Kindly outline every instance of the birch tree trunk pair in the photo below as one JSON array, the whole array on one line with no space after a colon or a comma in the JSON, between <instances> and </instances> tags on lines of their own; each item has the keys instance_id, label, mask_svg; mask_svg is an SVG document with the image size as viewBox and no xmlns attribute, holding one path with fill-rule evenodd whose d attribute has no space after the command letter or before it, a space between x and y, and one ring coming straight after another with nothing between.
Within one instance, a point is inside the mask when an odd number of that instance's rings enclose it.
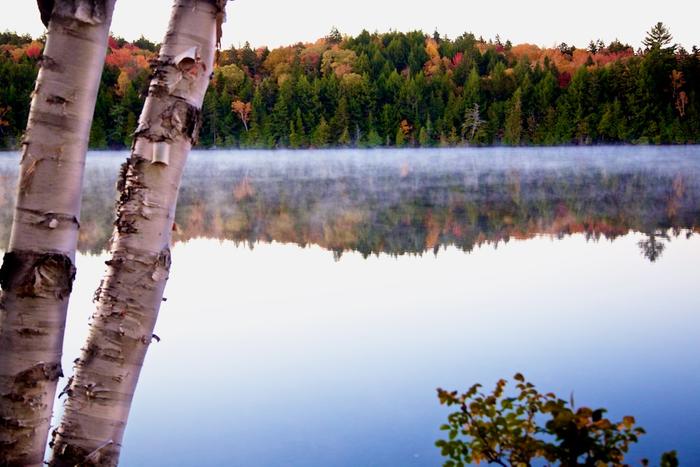
<instances>
[{"instance_id":1,"label":"birch tree trunk pair","mask_svg":"<svg viewBox=\"0 0 700 467\"><path fill-rule=\"evenodd\" d=\"M152 334L170 267L170 240L178 191L185 162L200 128L202 101L208 85L221 32L226 0L176 0L135 137L131 156L122 167L118 185L117 215L106 275L100 285L88 340L75 364L75 373L64 391L68 396L63 417L52 438L53 455L50 466L97 465L116 466L133 395ZM60 362L66 309L75 273L74 263L85 152L113 8L115 0L69 0L54 2L39 0L43 18L52 13L45 55L35 91L22 160L18 200L11 242L0 275L3 292L0 303L0 465L41 465L57 380L62 374Z\"/></svg>"},{"instance_id":2,"label":"birch tree trunk pair","mask_svg":"<svg viewBox=\"0 0 700 467\"><path fill-rule=\"evenodd\" d=\"M67 307L75 272L74 260L78 234L83 175L90 128L106 52L108 36L115 0L74 0L54 2L39 1L42 19L48 27L47 39L32 99L25 137L23 141L17 199L10 243L0 271L0 449L0 466L42 465L58 377L62 376L61 357Z\"/></svg>"}]
</instances>

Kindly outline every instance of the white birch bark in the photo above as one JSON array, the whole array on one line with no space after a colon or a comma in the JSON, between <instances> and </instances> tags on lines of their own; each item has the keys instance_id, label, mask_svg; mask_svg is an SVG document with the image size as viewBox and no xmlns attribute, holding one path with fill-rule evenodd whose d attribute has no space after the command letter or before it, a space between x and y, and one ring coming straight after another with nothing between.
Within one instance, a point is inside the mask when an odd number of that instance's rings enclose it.
<instances>
[{"instance_id":1,"label":"white birch bark","mask_svg":"<svg viewBox=\"0 0 700 467\"><path fill-rule=\"evenodd\" d=\"M57 382L62 373L61 364L62 346L68 300L75 274L74 259L77 242L84 167L90 128L106 52L108 36L115 0L60 0L55 2L39 1L42 19L48 24L47 40L33 94L26 132L22 145L18 191L10 242L0 273L0 398L0 466L42 465Z\"/></svg>"},{"instance_id":2,"label":"white birch bark","mask_svg":"<svg viewBox=\"0 0 700 467\"><path fill-rule=\"evenodd\" d=\"M136 132L131 156L123 166L118 183L117 213L107 271L96 294L96 310L92 317L90 333L80 358L76 360L74 375L66 389L65 413L51 443L53 448L52 466L94 465L105 466L117 465L126 423L137 382L147 350L153 338L153 332L170 266L170 241L179 186L186 159L199 131L202 103L212 72L226 0L176 0L159 58L154 65L154 74Z\"/></svg>"}]
</instances>

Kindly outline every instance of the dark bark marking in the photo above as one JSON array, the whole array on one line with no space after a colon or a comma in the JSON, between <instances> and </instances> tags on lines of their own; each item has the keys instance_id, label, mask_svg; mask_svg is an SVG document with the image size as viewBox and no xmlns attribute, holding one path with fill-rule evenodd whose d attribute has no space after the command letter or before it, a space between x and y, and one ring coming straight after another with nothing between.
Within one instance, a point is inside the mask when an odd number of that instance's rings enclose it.
<instances>
[{"instance_id":1,"label":"dark bark marking","mask_svg":"<svg viewBox=\"0 0 700 467\"><path fill-rule=\"evenodd\" d=\"M104 261L105 265L112 267L118 267L125 260L122 258L117 257ZM102 288L101 286L100 289Z\"/></svg>"},{"instance_id":2,"label":"dark bark marking","mask_svg":"<svg viewBox=\"0 0 700 467\"><path fill-rule=\"evenodd\" d=\"M162 85L152 85L149 91L149 95L164 99L170 99L172 102L161 112L160 116L161 120L160 125L165 132L153 131L151 127L141 127L134 133L135 137L142 137L147 139L152 142L168 142L173 140L178 136L182 136L190 140L192 145L196 145L199 133L202 123L202 113L201 109L190 104L183 99L175 96L170 96L166 86Z\"/></svg>"},{"instance_id":3,"label":"dark bark marking","mask_svg":"<svg viewBox=\"0 0 700 467\"><path fill-rule=\"evenodd\" d=\"M166 86L162 84L152 84L149 89L149 95L153 97L160 98L164 98L168 96L169 94L167 86ZM155 75L154 73L154 77L155 79Z\"/></svg>"},{"instance_id":4,"label":"dark bark marking","mask_svg":"<svg viewBox=\"0 0 700 467\"><path fill-rule=\"evenodd\" d=\"M64 0L57 3L53 9L52 19L59 17L87 24L94 25L103 23L107 18L106 4L106 0Z\"/></svg>"},{"instance_id":5,"label":"dark bark marking","mask_svg":"<svg viewBox=\"0 0 700 467\"><path fill-rule=\"evenodd\" d=\"M82 349L82 354L81 358L77 359L75 362L76 367L89 365L97 354L97 348L93 345L88 345L87 347Z\"/></svg>"},{"instance_id":6,"label":"dark bark marking","mask_svg":"<svg viewBox=\"0 0 700 467\"><path fill-rule=\"evenodd\" d=\"M130 166L130 160L128 157L125 162L120 166L120 169L116 184L117 193L121 193L124 189L126 185L126 180L127 176Z\"/></svg>"},{"instance_id":7,"label":"dark bark marking","mask_svg":"<svg viewBox=\"0 0 700 467\"><path fill-rule=\"evenodd\" d=\"M0 427L9 428L13 430L17 430L23 428L22 423L18 419L9 417L0 417ZM7 443L7 445L12 445L16 444L16 441Z\"/></svg>"},{"instance_id":8,"label":"dark bark marking","mask_svg":"<svg viewBox=\"0 0 700 467\"><path fill-rule=\"evenodd\" d=\"M69 214L49 212L25 208L17 207L17 211L18 211L42 218L34 224L49 229L54 229L62 223L67 223L75 225L76 228L80 229L80 224L76 216Z\"/></svg>"},{"instance_id":9,"label":"dark bark marking","mask_svg":"<svg viewBox=\"0 0 700 467\"><path fill-rule=\"evenodd\" d=\"M75 131L80 123L79 119L68 117L62 114L45 112L37 110L33 110L30 116L30 122L34 125L44 125L63 131Z\"/></svg>"},{"instance_id":10,"label":"dark bark marking","mask_svg":"<svg viewBox=\"0 0 700 467\"><path fill-rule=\"evenodd\" d=\"M14 403L18 402L22 402L25 401L25 397L21 394L15 393L10 393L8 394L4 394L3 393L2 398L10 401Z\"/></svg>"},{"instance_id":11,"label":"dark bark marking","mask_svg":"<svg viewBox=\"0 0 700 467\"><path fill-rule=\"evenodd\" d=\"M104 287L105 281L104 279L101 279L99 285L93 294L92 302L96 304L99 300Z\"/></svg>"},{"instance_id":12,"label":"dark bark marking","mask_svg":"<svg viewBox=\"0 0 700 467\"><path fill-rule=\"evenodd\" d=\"M121 351L114 349L103 349L100 354L100 358L104 360L109 361L116 363L122 364L126 361Z\"/></svg>"},{"instance_id":13,"label":"dark bark marking","mask_svg":"<svg viewBox=\"0 0 700 467\"><path fill-rule=\"evenodd\" d=\"M165 84L169 67L174 66L172 60L166 58L162 59L160 57L156 57L149 60L149 66L151 70L149 90L147 94L156 97L165 97L169 95L168 87Z\"/></svg>"},{"instance_id":14,"label":"dark bark marking","mask_svg":"<svg viewBox=\"0 0 700 467\"><path fill-rule=\"evenodd\" d=\"M34 337L47 336L48 332L45 331L40 329L28 328L22 328L15 331L23 338L29 338Z\"/></svg>"},{"instance_id":15,"label":"dark bark marking","mask_svg":"<svg viewBox=\"0 0 700 467\"><path fill-rule=\"evenodd\" d=\"M49 465L53 467L73 467L77 466L84 467L109 467L117 465L118 455L120 446L111 443L105 444L103 448L90 452L71 443L60 439L53 441L55 445L53 457ZM57 438L65 438L60 432Z\"/></svg>"},{"instance_id":16,"label":"dark bark marking","mask_svg":"<svg viewBox=\"0 0 700 467\"><path fill-rule=\"evenodd\" d=\"M166 270L169 270L171 266L171 254L170 249L166 247L160 252L156 261L156 266L160 266Z\"/></svg>"},{"instance_id":17,"label":"dark bark marking","mask_svg":"<svg viewBox=\"0 0 700 467\"><path fill-rule=\"evenodd\" d=\"M37 253L25 251L13 251L5 254L0 272L0 287L6 291L12 291L19 297L52 297L61 300L70 295L75 277L76 269L70 258L63 254L57 253Z\"/></svg>"},{"instance_id":18,"label":"dark bark marking","mask_svg":"<svg viewBox=\"0 0 700 467\"><path fill-rule=\"evenodd\" d=\"M138 178L136 168L137 162L132 158L128 158L121 166L117 184L118 198L116 204L116 209L117 215L114 224L118 232L124 234L134 233L138 232L135 226L136 219L134 219L134 215L126 207L138 194L139 191L143 188Z\"/></svg>"},{"instance_id":19,"label":"dark bark marking","mask_svg":"<svg viewBox=\"0 0 700 467\"><path fill-rule=\"evenodd\" d=\"M169 129L175 133L179 133L188 138L195 146L201 125L201 109L196 107L181 99L176 98L172 106L166 109L162 116L162 126Z\"/></svg>"},{"instance_id":20,"label":"dark bark marking","mask_svg":"<svg viewBox=\"0 0 700 467\"><path fill-rule=\"evenodd\" d=\"M21 180L19 189L21 193L26 193L31 186L34 176L39 160L33 160L29 167L21 174Z\"/></svg>"},{"instance_id":21,"label":"dark bark marking","mask_svg":"<svg viewBox=\"0 0 700 467\"><path fill-rule=\"evenodd\" d=\"M126 234L137 233L138 229L135 226L135 221L125 220L124 216L120 216L115 223L115 225L119 233Z\"/></svg>"},{"instance_id":22,"label":"dark bark marking","mask_svg":"<svg viewBox=\"0 0 700 467\"><path fill-rule=\"evenodd\" d=\"M160 252L153 263L151 275L151 278L154 283L157 283L164 279L167 280L171 264L171 254L170 249L166 247ZM147 284L143 284L144 287L147 287Z\"/></svg>"},{"instance_id":23,"label":"dark bark marking","mask_svg":"<svg viewBox=\"0 0 700 467\"><path fill-rule=\"evenodd\" d=\"M68 99L65 98L61 96L55 95L50 95L46 98L46 102L50 104L57 105L63 105L69 103Z\"/></svg>"},{"instance_id":24,"label":"dark bark marking","mask_svg":"<svg viewBox=\"0 0 700 467\"><path fill-rule=\"evenodd\" d=\"M63 374L60 362L47 363L41 362L17 374L14 380L14 384L26 388L33 388L38 387L39 383L46 381L57 381Z\"/></svg>"},{"instance_id":25,"label":"dark bark marking","mask_svg":"<svg viewBox=\"0 0 700 467\"><path fill-rule=\"evenodd\" d=\"M42 69L50 71L58 72L62 71L61 65L54 59L50 56L43 54L40 60L40 65Z\"/></svg>"},{"instance_id":26,"label":"dark bark marking","mask_svg":"<svg viewBox=\"0 0 700 467\"><path fill-rule=\"evenodd\" d=\"M56 428L54 428L50 433L50 439L48 443L49 448L52 449L54 448L56 436L57 436L58 429Z\"/></svg>"},{"instance_id":27,"label":"dark bark marking","mask_svg":"<svg viewBox=\"0 0 700 467\"><path fill-rule=\"evenodd\" d=\"M149 60L149 65L151 69L150 83L147 96L164 99L170 97L170 91L167 84L169 71L175 65L171 57L165 57L162 59L159 57Z\"/></svg>"},{"instance_id":28,"label":"dark bark marking","mask_svg":"<svg viewBox=\"0 0 700 467\"><path fill-rule=\"evenodd\" d=\"M57 397L59 399L64 395L71 396L73 392L72 388L71 388L74 378L75 377L71 376L62 390Z\"/></svg>"}]
</instances>

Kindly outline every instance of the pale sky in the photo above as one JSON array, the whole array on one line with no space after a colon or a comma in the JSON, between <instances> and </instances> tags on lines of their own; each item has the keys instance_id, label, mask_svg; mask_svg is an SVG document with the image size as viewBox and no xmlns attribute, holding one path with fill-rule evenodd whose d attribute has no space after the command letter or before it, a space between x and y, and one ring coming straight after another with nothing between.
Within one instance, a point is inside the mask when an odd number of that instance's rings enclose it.
<instances>
[{"instance_id":1,"label":"pale sky","mask_svg":"<svg viewBox=\"0 0 700 467\"><path fill-rule=\"evenodd\" d=\"M487 39L499 34L503 40L510 39L514 44L528 42L547 47L563 42L585 48L591 39L603 39L606 43L617 38L638 48L646 31L659 20L670 28L676 42L689 49L694 45L700 45L700 38L697 32L697 20L700 14L700 2L691 0L668 2L644 0L589 0L578 2L547 0L531 1L503 0L499 2L459 0L356 0L352 1L324 0L270 1L252 0L229 1L227 22L224 26L223 46L241 45L248 40L253 46L266 45L271 47L314 40L325 35L334 25L344 34L355 35L363 29L382 32L390 30L408 31L418 29L431 34L436 28L443 34L453 38L468 30ZM161 42L166 27L172 0L118 0L112 26L114 34L132 40L144 35L155 42ZM0 31L11 30L36 36L44 32L34 0L0 0Z\"/></svg>"}]
</instances>

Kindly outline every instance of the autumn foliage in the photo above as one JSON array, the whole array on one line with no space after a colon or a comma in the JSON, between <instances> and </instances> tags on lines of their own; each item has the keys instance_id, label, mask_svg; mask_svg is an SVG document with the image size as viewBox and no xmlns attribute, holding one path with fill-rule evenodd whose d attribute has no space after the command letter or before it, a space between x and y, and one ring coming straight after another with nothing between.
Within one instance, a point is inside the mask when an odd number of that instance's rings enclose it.
<instances>
[{"instance_id":1,"label":"autumn foliage","mask_svg":"<svg viewBox=\"0 0 700 467\"><path fill-rule=\"evenodd\" d=\"M440 427L448 437L435 442L445 459L444 467L453 467L482 462L504 466L528 466L538 460L548 465L577 466L624 466L631 446L639 441L645 430L637 425L634 416L624 416L620 421L613 421L606 417L606 410L602 408L592 409L584 406L576 407L572 396L568 402L552 393L541 393L520 374L515 374L515 392L507 394L507 380L499 379L492 392L483 392L479 383L463 393L441 389L437 390L440 403L456 409L448 417L448 422ZM661 463L662 467L676 467L678 463L675 450L662 454ZM648 460L642 458L641 465L648 465Z\"/></svg>"},{"instance_id":2,"label":"autumn foliage","mask_svg":"<svg viewBox=\"0 0 700 467\"><path fill-rule=\"evenodd\" d=\"M691 143L700 141L700 53L695 46L691 52L671 44L671 33L662 25L656 25L645 40L649 47L636 51L620 41L593 41L585 48L563 43L555 47L511 43L500 38L485 40L468 32L453 39L419 32L360 33L357 37L344 36L337 31L312 43L302 43L271 49L245 45L221 50L218 68L214 70L212 86L205 97L200 145L209 146L257 147L400 146L442 146L499 144L528 145L615 143ZM150 60L155 56L158 46L143 38L133 42L111 37L91 137L91 147L128 147L147 90ZM6 124L0 132L0 146L15 148L21 135L42 45L40 41L10 33L0 33L0 108L7 109L3 118Z\"/></svg>"}]
</instances>

